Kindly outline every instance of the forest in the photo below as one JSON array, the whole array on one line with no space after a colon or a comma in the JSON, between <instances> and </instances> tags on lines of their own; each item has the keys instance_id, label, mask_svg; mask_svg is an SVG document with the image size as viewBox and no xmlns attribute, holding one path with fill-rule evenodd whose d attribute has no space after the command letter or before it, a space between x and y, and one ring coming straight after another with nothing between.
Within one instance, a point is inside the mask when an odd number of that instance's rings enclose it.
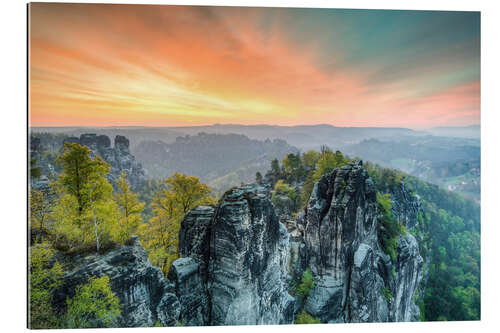
<instances>
[{"instance_id":1,"label":"forest","mask_svg":"<svg viewBox=\"0 0 500 333\"><path fill-rule=\"evenodd\" d=\"M199 205L217 205L217 194L197 177L175 172L161 180L150 179L140 187L133 189L123 171L113 185L107 177L110 172L110 165L86 146L66 141L59 153L50 155L57 168L57 175L44 190L30 188L30 320L32 328L114 327L120 312L119 298L111 291L107 275L77 287L75 295L67 300L64 309L53 307L53 294L60 286L67 262L74 256L95 253L104 253L127 243L132 235L138 235L142 245L149 255L150 261L167 275L173 261L179 257L179 235L180 222L191 209ZM419 216L419 226L411 231L419 242L420 252L424 258L426 275L415 301L420 306L421 320L480 320L480 206L471 200L399 171L382 167L365 161L364 167L376 185L379 216L379 239L381 248L395 261L399 236L409 232L392 214L390 192L403 182L421 200L423 212ZM267 173L255 172L255 183L268 184L272 190L271 200L280 214L294 216L307 204L315 183L323 176L355 160L323 145L319 151L288 153L282 160L272 159ZM305 274L297 291L306 296L314 284ZM313 323L319 320L302 311L296 318L296 323ZM36 160L32 160L30 172L32 182L43 172Z\"/></svg>"},{"instance_id":2,"label":"forest","mask_svg":"<svg viewBox=\"0 0 500 333\"><path fill-rule=\"evenodd\" d=\"M419 224L413 233L419 242L421 253L425 260L427 272L427 282L420 288L425 290L418 302L421 309L421 320L431 321L460 320L480 320L480 271L480 206L472 200L455 193L443 189L436 185L422 181L415 177L393 169L384 168L369 162L364 162L365 168L377 187L380 216L379 224L385 228L379 234L382 248L394 259L399 235L407 231L390 213L391 203L388 194L397 186L403 182L416 195L421 199L423 212L419 217ZM275 183L273 201L277 207L282 207L284 202L289 203L289 211L295 213L307 203L314 184L321 176L352 161L340 152L333 152L324 146L320 152L310 151L303 154L288 154L281 164L275 159L267 176ZM283 196L288 197L286 201L279 198ZM257 183L262 175L257 175Z\"/></svg>"},{"instance_id":3,"label":"forest","mask_svg":"<svg viewBox=\"0 0 500 333\"><path fill-rule=\"evenodd\" d=\"M67 309L60 314L52 305L53 292L60 286L64 266L49 259L57 252L67 257L89 253L103 253L126 243L132 235L140 235L143 247L148 251L151 263L167 274L172 261L178 258L178 236L180 221L189 210L198 204L215 204L215 198L210 196L211 190L207 185L200 183L198 178L175 173L163 181L150 183L143 188L143 196L149 198L149 215L144 212L146 203L140 200L140 196L132 190L124 172L116 183L114 189L107 179L110 167L101 157L92 153L88 147L73 143L66 143L56 161L62 172L50 185L50 191L30 190L30 231L31 235L30 286L30 323L33 328L113 327L120 312L117 297L110 291L109 278L104 277L90 281L78 288L75 296L67 301ZM35 163L31 170L31 177L37 177L40 173Z\"/></svg>"}]
</instances>

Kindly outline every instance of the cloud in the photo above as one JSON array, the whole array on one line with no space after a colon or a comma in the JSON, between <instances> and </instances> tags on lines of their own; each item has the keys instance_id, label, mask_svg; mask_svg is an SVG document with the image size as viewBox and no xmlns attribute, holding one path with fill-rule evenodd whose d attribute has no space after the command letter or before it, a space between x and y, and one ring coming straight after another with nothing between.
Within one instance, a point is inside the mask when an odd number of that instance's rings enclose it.
<instances>
[{"instance_id":1,"label":"cloud","mask_svg":"<svg viewBox=\"0 0 500 333\"><path fill-rule=\"evenodd\" d=\"M339 125L424 126L449 122L458 123L479 117L479 86L474 54L464 51L473 41L465 38L455 51L461 56L449 58L449 53L440 53L432 44L420 48L421 53L406 59L380 59L376 55L385 50L369 48L374 55L373 62L367 53L353 61L347 60L355 49L354 44L328 38L353 35L356 28L344 26L327 15L317 19L316 10L268 9L262 8L55 4L31 4L30 67L30 105L32 125L132 125L165 126L219 123L264 123L290 125L312 123L329 123ZM425 42L420 34L414 42L419 45ZM328 30L340 27L339 32L332 35ZM393 49L401 55L409 51ZM297 33L294 22L303 29Z\"/></svg>"}]
</instances>

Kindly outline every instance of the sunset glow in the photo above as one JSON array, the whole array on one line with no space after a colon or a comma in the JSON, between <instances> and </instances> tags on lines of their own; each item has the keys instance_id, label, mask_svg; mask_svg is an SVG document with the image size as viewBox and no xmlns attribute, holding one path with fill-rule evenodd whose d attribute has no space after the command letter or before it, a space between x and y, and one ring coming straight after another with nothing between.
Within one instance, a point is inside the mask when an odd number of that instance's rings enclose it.
<instances>
[{"instance_id":1,"label":"sunset glow","mask_svg":"<svg viewBox=\"0 0 500 333\"><path fill-rule=\"evenodd\" d=\"M479 12L446 12L251 8L124 5L58 4L34 3L30 7L30 126L185 126L221 123L295 125L320 123L341 126L383 126L416 128L478 124L480 120L480 29Z\"/></svg>"}]
</instances>

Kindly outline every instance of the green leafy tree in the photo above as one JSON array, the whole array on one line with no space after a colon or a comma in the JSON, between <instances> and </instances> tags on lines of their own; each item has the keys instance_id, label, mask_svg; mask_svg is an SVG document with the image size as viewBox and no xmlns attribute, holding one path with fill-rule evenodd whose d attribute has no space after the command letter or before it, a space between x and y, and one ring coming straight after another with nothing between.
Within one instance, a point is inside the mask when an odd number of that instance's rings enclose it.
<instances>
[{"instance_id":1,"label":"green leafy tree","mask_svg":"<svg viewBox=\"0 0 500 333\"><path fill-rule=\"evenodd\" d=\"M47 192L31 189L30 192L29 202L30 212L30 228L37 228L42 233L46 230L49 217L52 211L53 206L52 199L51 201Z\"/></svg>"},{"instance_id":2,"label":"green leafy tree","mask_svg":"<svg viewBox=\"0 0 500 333\"><path fill-rule=\"evenodd\" d=\"M318 151L310 150L308 151L302 155L302 164L307 171L315 169L319 159L321 155Z\"/></svg>"},{"instance_id":3,"label":"green leafy tree","mask_svg":"<svg viewBox=\"0 0 500 333\"><path fill-rule=\"evenodd\" d=\"M78 203L75 197L69 194L62 193L56 202L50 216L51 224L51 230L54 237L53 238L54 245L57 249L65 251L75 247L78 244L84 242L84 232L75 222L80 218L78 208Z\"/></svg>"},{"instance_id":4,"label":"green leafy tree","mask_svg":"<svg viewBox=\"0 0 500 333\"><path fill-rule=\"evenodd\" d=\"M309 172L308 176L307 176L303 186L302 188L301 201L303 207L307 205L309 201L309 199L314 188L315 181L314 180L313 172Z\"/></svg>"},{"instance_id":5,"label":"green leafy tree","mask_svg":"<svg viewBox=\"0 0 500 333\"><path fill-rule=\"evenodd\" d=\"M119 179L116 181L117 191L113 194L113 198L117 205L119 214L116 233L117 239L120 243L123 243L133 235L137 233L139 225L142 223L142 217L141 215L144 208L145 204L139 200L138 195L131 190L130 185L126 178L126 173L122 172Z\"/></svg>"},{"instance_id":6,"label":"green leafy tree","mask_svg":"<svg viewBox=\"0 0 500 333\"><path fill-rule=\"evenodd\" d=\"M169 190L175 193L175 202L182 208L182 212L185 214L203 200L208 198L208 196L211 192L211 189L206 184L202 184L197 177L189 176L179 173L175 173L165 181Z\"/></svg>"},{"instance_id":7,"label":"green leafy tree","mask_svg":"<svg viewBox=\"0 0 500 333\"><path fill-rule=\"evenodd\" d=\"M402 226L394 217L391 211L392 206L392 202L389 194L381 194L377 192L377 197L379 217L378 233L379 237L379 241L384 252L390 255L390 256L393 261L396 260L397 254L396 250L398 243L398 237L403 234L403 230Z\"/></svg>"},{"instance_id":8,"label":"green leafy tree","mask_svg":"<svg viewBox=\"0 0 500 333\"><path fill-rule=\"evenodd\" d=\"M72 195L76 198L78 205L79 216L94 203L103 198L109 197L111 193L112 188L105 176L109 173L110 167L100 156L91 154L91 150L86 146L79 145L78 143L64 143L62 154L57 157L57 163L62 167L62 171L58 178L58 182L66 193Z\"/></svg>"},{"instance_id":9,"label":"green leafy tree","mask_svg":"<svg viewBox=\"0 0 500 333\"><path fill-rule=\"evenodd\" d=\"M289 153L282 161L284 169L286 173L287 177L290 181L300 181L303 175L303 170L302 161L300 155L300 153L295 154L291 153Z\"/></svg>"},{"instance_id":10,"label":"green leafy tree","mask_svg":"<svg viewBox=\"0 0 500 333\"><path fill-rule=\"evenodd\" d=\"M349 163L349 159L345 158L340 151L334 153L327 147L323 146L321 150L321 154L318 160L316 170L314 174L314 180L318 181L323 175L331 173L335 168L338 168Z\"/></svg>"},{"instance_id":11,"label":"green leafy tree","mask_svg":"<svg viewBox=\"0 0 500 333\"><path fill-rule=\"evenodd\" d=\"M30 160L30 176L32 180L40 178L41 174L41 168L36 166L37 162L37 159L33 158L31 159Z\"/></svg>"},{"instance_id":12,"label":"green leafy tree","mask_svg":"<svg viewBox=\"0 0 500 333\"><path fill-rule=\"evenodd\" d=\"M57 262L50 266L50 261L54 253L48 244L36 244L30 248L29 255L29 300L30 304L29 309L29 318L30 328L35 328L39 329L46 328L53 328L57 326L57 317L52 305L53 292L61 285L62 281L63 271L61 265Z\"/></svg>"},{"instance_id":13,"label":"green leafy tree","mask_svg":"<svg viewBox=\"0 0 500 333\"><path fill-rule=\"evenodd\" d=\"M273 159L271 163L271 173L274 175L279 176L281 173L280 167L278 159Z\"/></svg>"},{"instance_id":14,"label":"green leafy tree","mask_svg":"<svg viewBox=\"0 0 500 333\"><path fill-rule=\"evenodd\" d=\"M104 327L111 327L116 326L118 317L121 313L119 301L118 297L112 292L109 282L109 278L106 274L99 278L91 277L87 284L76 286L75 295L72 299L67 299L67 316L65 322L66 328L81 328Z\"/></svg>"},{"instance_id":15,"label":"green leafy tree","mask_svg":"<svg viewBox=\"0 0 500 333\"><path fill-rule=\"evenodd\" d=\"M271 199L274 205L278 208L283 211L287 208L292 212L296 212L300 207L301 198L299 193L294 188L287 184L283 180L279 180L275 185L273 194ZM281 199L281 196L285 196L289 200L289 204Z\"/></svg>"},{"instance_id":16,"label":"green leafy tree","mask_svg":"<svg viewBox=\"0 0 500 333\"><path fill-rule=\"evenodd\" d=\"M76 218L72 221L80 230L83 236L83 241L89 238L94 240L96 244L96 249L98 252L102 244L103 232L109 229L110 225L106 226L107 221L105 217L113 216L115 215L106 210L112 206L103 203L108 202L111 197L112 187L106 178L106 176L110 169L110 165L97 155L93 154L89 148L75 143L64 143L62 154L58 156L57 161L62 169L57 182L61 195L68 194L76 199L77 214Z\"/></svg>"},{"instance_id":17,"label":"green leafy tree","mask_svg":"<svg viewBox=\"0 0 500 333\"><path fill-rule=\"evenodd\" d=\"M196 206L202 204L214 204L216 200L209 196L211 189L205 184L200 183L198 178L176 173L164 181L164 186L153 199L151 204L153 215L148 224L144 224L141 228L141 240L143 245L148 251L151 262L155 265L159 266L166 275L167 275L171 262L178 258L178 237L181 221L187 212Z\"/></svg>"},{"instance_id":18,"label":"green leafy tree","mask_svg":"<svg viewBox=\"0 0 500 333\"><path fill-rule=\"evenodd\" d=\"M313 317L308 313L304 310L302 310L297 316L295 322L295 324L320 324L321 322L319 318L315 318Z\"/></svg>"},{"instance_id":19,"label":"green leafy tree","mask_svg":"<svg viewBox=\"0 0 500 333\"><path fill-rule=\"evenodd\" d=\"M256 172L256 178L255 176L256 182L256 183L260 185L261 183L262 185L262 182L263 178L261 173L260 172Z\"/></svg>"},{"instance_id":20,"label":"green leafy tree","mask_svg":"<svg viewBox=\"0 0 500 333\"><path fill-rule=\"evenodd\" d=\"M297 295L298 295L305 301L309 295L311 290L313 289L315 285L313 279L312 274L309 268L304 271L301 281L301 282L297 287Z\"/></svg>"}]
</instances>

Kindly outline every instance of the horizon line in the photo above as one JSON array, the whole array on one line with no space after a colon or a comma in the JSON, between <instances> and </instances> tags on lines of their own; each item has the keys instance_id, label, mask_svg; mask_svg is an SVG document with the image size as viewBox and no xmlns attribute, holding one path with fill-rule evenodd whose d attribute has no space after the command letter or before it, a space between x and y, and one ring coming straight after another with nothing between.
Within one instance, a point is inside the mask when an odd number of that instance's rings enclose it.
<instances>
[{"instance_id":1,"label":"horizon line","mask_svg":"<svg viewBox=\"0 0 500 333\"><path fill-rule=\"evenodd\" d=\"M87 125L71 125L51 126L29 125L28 128L100 128L170 128L197 128L204 127L227 126L257 127L259 126L276 127L285 127L289 128L296 127L300 127L327 126L335 128L370 128L393 129L405 129L415 131L420 131L438 128L462 128L478 126L481 127L480 123L464 125L449 125L451 126L444 125L422 128L418 128L390 126L338 126L330 124L322 123L311 124L291 125L263 124L250 124L228 123L226 124L216 123L211 124L195 125L173 126L162 126L140 125L125 125L97 126Z\"/></svg>"}]
</instances>

